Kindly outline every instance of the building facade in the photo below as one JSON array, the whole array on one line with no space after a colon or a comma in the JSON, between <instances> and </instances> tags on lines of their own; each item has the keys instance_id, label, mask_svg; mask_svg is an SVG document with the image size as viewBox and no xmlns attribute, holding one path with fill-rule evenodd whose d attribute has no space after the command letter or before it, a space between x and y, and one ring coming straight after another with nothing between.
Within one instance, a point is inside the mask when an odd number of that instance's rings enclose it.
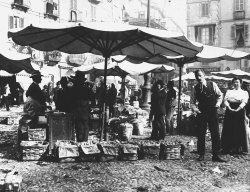
<instances>
[{"instance_id":1,"label":"building facade","mask_svg":"<svg viewBox=\"0 0 250 192\"><path fill-rule=\"evenodd\" d=\"M250 52L250 40L248 34L248 27L250 23L250 2L246 0L187 0L187 37L191 40L199 42L204 44L243 51ZM249 60L242 60L233 62L227 61L223 61L212 63L203 63L197 62L193 64L188 65L187 72L192 71L198 68L203 68L205 72L209 73L213 71L220 71L236 69L241 69L246 71L250 71L249 64Z\"/></svg>"}]
</instances>

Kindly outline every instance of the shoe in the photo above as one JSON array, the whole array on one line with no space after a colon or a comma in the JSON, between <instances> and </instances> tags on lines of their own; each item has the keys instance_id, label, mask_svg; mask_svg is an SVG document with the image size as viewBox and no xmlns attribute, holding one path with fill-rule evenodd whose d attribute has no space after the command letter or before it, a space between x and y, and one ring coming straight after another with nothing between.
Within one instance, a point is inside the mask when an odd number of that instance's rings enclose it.
<instances>
[{"instance_id":1,"label":"shoe","mask_svg":"<svg viewBox=\"0 0 250 192\"><path fill-rule=\"evenodd\" d=\"M197 160L200 161L204 161L204 155L200 155Z\"/></svg>"},{"instance_id":2,"label":"shoe","mask_svg":"<svg viewBox=\"0 0 250 192\"><path fill-rule=\"evenodd\" d=\"M228 162L226 160L222 159L218 156L213 156L212 159L213 162L222 162L223 163L224 162Z\"/></svg>"}]
</instances>

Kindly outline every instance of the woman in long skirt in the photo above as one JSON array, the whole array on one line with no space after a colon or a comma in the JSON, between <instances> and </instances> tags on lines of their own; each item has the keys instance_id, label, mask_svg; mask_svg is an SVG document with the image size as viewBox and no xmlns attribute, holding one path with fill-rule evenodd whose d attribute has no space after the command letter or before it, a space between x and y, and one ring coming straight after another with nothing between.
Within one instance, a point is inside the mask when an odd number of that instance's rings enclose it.
<instances>
[{"instance_id":1,"label":"woman in long skirt","mask_svg":"<svg viewBox=\"0 0 250 192\"><path fill-rule=\"evenodd\" d=\"M233 78L232 82L233 86L233 90L228 90L225 95L224 102L226 107L226 111L224 119L222 134L221 139L221 144L223 152L227 154L227 153L234 154L241 154L248 153L249 149L249 143L247 135L247 122L246 118L245 106L248 100L248 92L241 89L242 81L240 78Z\"/></svg>"}]
</instances>

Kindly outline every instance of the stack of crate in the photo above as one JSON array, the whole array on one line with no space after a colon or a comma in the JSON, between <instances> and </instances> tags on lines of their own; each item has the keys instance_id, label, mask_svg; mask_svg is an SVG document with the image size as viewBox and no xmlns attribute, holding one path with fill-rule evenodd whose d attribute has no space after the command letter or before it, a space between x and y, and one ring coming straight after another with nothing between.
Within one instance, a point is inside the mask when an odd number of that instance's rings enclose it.
<instances>
[{"instance_id":1,"label":"stack of crate","mask_svg":"<svg viewBox=\"0 0 250 192\"><path fill-rule=\"evenodd\" d=\"M31 129L26 121L20 121L19 126L19 145L20 159L25 161L32 160L40 160L44 159L45 156L48 151L48 142L44 141L46 140L46 128L39 128Z\"/></svg>"}]
</instances>

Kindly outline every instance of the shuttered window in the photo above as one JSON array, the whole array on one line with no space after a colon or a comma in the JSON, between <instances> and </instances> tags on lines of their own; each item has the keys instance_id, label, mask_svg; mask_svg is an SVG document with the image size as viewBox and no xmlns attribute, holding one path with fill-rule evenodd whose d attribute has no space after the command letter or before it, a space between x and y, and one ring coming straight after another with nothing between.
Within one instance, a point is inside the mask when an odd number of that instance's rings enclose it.
<instances>
[{"instance_id":1,"label":"shuttered window","mask_svg":"<svg viewBox=\"0 0 250 192\"><path fill-rule=\"evenodd\" d=\"M235 45L238 47L242 47L245 46L245 42L248 41L249 36L248 29L248 25L244 24L240 25L232 25L231 28L231 39L235 41Z\"/></svg>"},{"instance_id":2,"label":"shuttered window","mask_svg":"<svg viewBox=\"0 0 250 192\"><path fill-rule=\"evenodd\" d=\"M9 29L18 28L23 28L24 26L24 18L21 18L17 16L9 16Z\"/></svg>"},{"instance_id":3,"label":"shuttered window","mask_svg":"<svg viewBox=\"0 0 250 192\"><path fill-rule=\"evenodd\" d=\"M235 11L243 11L244 9L244 0L235 0Z\"/></svg>"},{"instance_id":4,"label":"shuttered window","mask_svg":"<svg viewBox=\"0 0 250 192\"><path fill-rule=\"evenodd\" d=\"M202 3L201 6L201 15L202 17L206 17L209 16L209 4L207 1L206 3Z\"/></svg>"},{"instance_id":5,"label":"shuttered window","mask_svg":"<svg viewBox=\"0 0 250 192\"><path fill-rule=\"evenodd\" d=\"M208 25L204 26L196 26L195 29L195 40L198 42L208 45L213 45L214 43L214 37L215 25Z\"/></svg>"}]
</instances>

